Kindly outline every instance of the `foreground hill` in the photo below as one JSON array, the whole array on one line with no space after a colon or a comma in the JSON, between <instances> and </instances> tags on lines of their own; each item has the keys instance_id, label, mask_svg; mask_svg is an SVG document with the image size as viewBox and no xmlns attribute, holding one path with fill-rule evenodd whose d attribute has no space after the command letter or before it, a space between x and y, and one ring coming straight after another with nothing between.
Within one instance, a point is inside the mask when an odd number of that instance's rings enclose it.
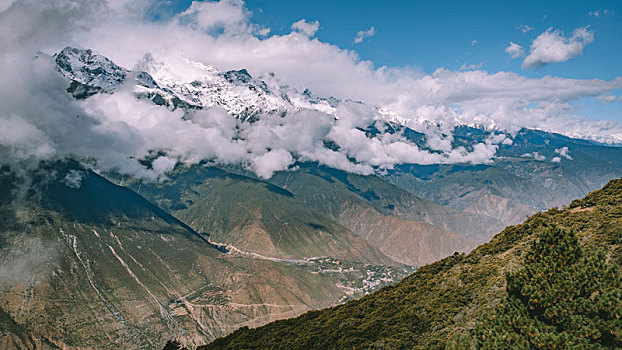
<instances>
[{"instance_id":1,"label":"foreground hill","mask_svg":"<svg viewBox=\"0 0 622 350\"><path fill-rule=\"evenodd\" d=\"M492 241L479 247L468 255L456 254L422 268L401 282L355 301L325 310L309 312L295 319L278 321L257 329L243 328L224 338L216 340L200 349L306 349L351 348L442 349L462 336L468 338L473 336L475 327L481 320L482 315L491 313L506 294L506 272L520 270L527 252L538 235L553 225L566 230L575 230L580 246L589 254L601 249L610 262L619 264L622 260L622 179L611 181L601 190L591 193L583 199L574 201L569 207L561 210L556 208L532 216L522 224L507 228L495 236Z\"/></svg>"},{"instance_id":2,"label":"foreground hill","mask_svg":"<svg viewBox=\"0 0 622 350\"><path fill-rule=\"evenodd\" d=\"M73 161L46 164L25 178L6 168L0 169L0 334L0 348L5 349L72 348L133 349L162 347L167 339L175 338L188 345L205 343L243 326L258 326L280 318L296 316L308 310L333 305L353 290L340 274L324 273L322 262L269 260L240 253L210 243L207 238L129 189L117 186ZM352 270L353 279L369 279L369 273Z\"/></svg>"}]
</instances>

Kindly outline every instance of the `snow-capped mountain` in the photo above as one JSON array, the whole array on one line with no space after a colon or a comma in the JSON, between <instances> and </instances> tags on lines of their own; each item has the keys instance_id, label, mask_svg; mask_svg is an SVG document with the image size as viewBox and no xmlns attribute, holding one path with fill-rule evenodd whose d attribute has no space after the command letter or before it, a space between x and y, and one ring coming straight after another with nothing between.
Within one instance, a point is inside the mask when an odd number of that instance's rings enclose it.
<instances>
[{"instance_id":1,"label":"snow-capped mountain","mask_svg":"<svg viewBox=\"0 0 622 350\"><path fill-rule=\"evenodd\" d=\"M322 112L339 119L337 108L340 103L346 102L333 97L317 97L308 89L301 92L290 86L282 85L271 74L261 78L252 77L246 69L234 70L223 72L212 66L181 58L193 73L186 76L171 73L164 63L149 64L150 73L140 70L129 70L118 65L106 57L90 50L67 47L54 56L57 70L72 82L68 90L78 99L83 99L100 92L112 94L128 84L138 98L151 100L155 104L165 106L172 110L180 108L186 110L220 107L240 120L253 122L264 114L284 115L290 112L306 109ZM424 116L413 116L405 117L379 106L367 106L374 114L370 127L377 121L400 129L409 128L423 134L433 134L444 135L460 125L484 130L488 133L505 133L504 128L492 119L483 119L478 122L464 123L457 118L440 121L428 119ZM419 147L427 147L420 143Z\"/></svg>"},{"instance_id":2,"label":"snow-capped mountain","mask_svg":"<svg viewBox=\"0 0 622 350\"><path fill-rule=\"evenodd\" d=\"M69 90L77 99L84 99L101 92L112 94L128 84L138 98L151 100L155 104L165 106L172 110L180 108L186 110L220 107L240 120L252 122L264 114L284 115L288 113L305 109L319 111L339 119L337 108L339 104L345 101L332 97L317 97L308 89L301 92L290 86L280 84L275 77L268 75L263 79L252 77L246 69L234 70L223 72L209 65L181 58L193 73L187 76L171 73L164 63L150 64L150 73L140 70L129 70L118 65L106 57L90 50L67 47L54 56L57 70L71 82ZM366 106L375 114L369 126L373 126L376 121L399 129L410 128L424 134L442 134L464 124L458 119L439 121L413 116L407 118L378 106ZM485 130L489 133L504 132L502 128L492 120L485 120L478 124L471 123L466 126ZM418 145L427 148L424 142Z\"/></svg>"},{"instance_id":3,"label":"snow-capped mountain","mask_svg":"<svg viewBox=\"0 0 622 350\"><path fill-rule=\"evenodd\" d=\"M77 98L86 98L98 92L113 93L129 82L133 81L133 91L140 98L149 99L159 105L164 105L171 109L181 108L186 109L197 109L215 107L222 107L230 114L244 121L251 121L263 114L280 114L302 109L311 109L334 115L339 100L332 98L322 98L313 96L309 90L300 93L294 89L254 78L244 69L221 72L213 67L196 62L187 62L202 73L199 77L190 81L176 81L163 75L157 81L147 72L129 70L119 66L107 58L88 49L84 50L68 47L54 56L58 71L72 82L69 90Z\"/></svg>"}]
</instances>

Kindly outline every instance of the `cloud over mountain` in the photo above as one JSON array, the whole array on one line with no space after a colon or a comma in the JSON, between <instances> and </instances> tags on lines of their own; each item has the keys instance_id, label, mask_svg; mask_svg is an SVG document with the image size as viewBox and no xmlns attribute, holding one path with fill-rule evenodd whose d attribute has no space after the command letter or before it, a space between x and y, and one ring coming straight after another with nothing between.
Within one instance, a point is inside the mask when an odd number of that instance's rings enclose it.
<instances>
[{"instance_id":1,"label":"cloud over mountain","mask_svg":"<svg viewBox=\"0 0 622 350\"><path fill-rule=\"evenodd\" d=\"M291 166L295 159L319 162L348 171L370 174L376 168L388 168L400 163L488 162L495 154L497 145L505 140L489 139L470 150L451 148L453 125L469 124L513 132L524 126L606 141L622 141L622 128L616 122L587 120L575 113L569 102L588 96L600 96L622 87L622 78L611 80L585 80L550 77L534 79L508 72L452 71L440 68L428 76L405 68L375 67L372 62L363 60L356 53L313 38L319 22L295 22L292 33L268 35L270 30L252 22L252 14L242 1L194 2L185 10L163 21L153 21L137 16L137 12L150 6L150 1L87 1L53 0L45 2L20 0L0 13L0 73L4 78L0 85L0 151L4 162L24 162L34 159L69 156L96 161L98 167L119 169L138 176L157 178L178 161L192 163L207 159L229 164L243 164L265 177ZM48 56L36 52L54 53L68 45L91 48L127 68L147 71L160 83L201 80L206 71L200 65L212 65L222 71L244 68L274 86L286 85L303 91L307 87L317 96L332 96L344 100L332 112L302 109L282 116L268 114L252 124L237 121L221 108L209 108L186 115L179 109L173 111L135 98L130 85L126 84L113 94L98 94L84 101L75 101L66 91L68 82L59 75ZM382 132L372 138L362 130L380 117L402 123L427 135L430 151L421 149L398 134ZM571 47L575 41L586 44L591 34L586 28L569 39L556 32L546 31ZM147 169L136 160L155 156L151 169ZM546 61L546 55L532 47L530 56ZM335 142L337 149L324 146L326 140Z\"/></svg>"}]
</instances>

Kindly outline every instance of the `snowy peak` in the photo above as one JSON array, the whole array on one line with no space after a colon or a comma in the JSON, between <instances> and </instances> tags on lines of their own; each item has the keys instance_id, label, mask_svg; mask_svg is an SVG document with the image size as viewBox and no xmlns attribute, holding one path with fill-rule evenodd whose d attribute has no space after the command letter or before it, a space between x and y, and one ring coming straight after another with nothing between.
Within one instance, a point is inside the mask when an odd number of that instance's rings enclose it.
<instances>
[{"instance_id":1,"label":"snowy peak","mask_svg":"<svg viewBox=\"0 0 622 350\"><path fill-rule=\"evenodd\" d=\"M279 92L272 92L264 81L255 79L244 69L238 71L234 70L212 75L186 83L182 82L168 82L165 87L187 103L203 108L207 108L216 106L224 108L226 111L242 120L253 120L264 114L281 113L297 109L288 98L284 98Z\"/></svg>"},{"instance_id":2,"label":"snowy peak","mask_svg":"<svg viewBox=\"0 0 622 350\"><path fill-rule=\"evenodd\" d=\"M83 50L67 47L54 56L59 71L66 77L73 81L83 84L95 87L99 87L104 92L111 93L115 91L120 85L124 83L129 71L117 65L107 58L101 55L93 53L91 49Z\"/></svg>"},{"instance_id":3,"label":"snowy peak","mask_svg":"<svg viewBox=\"0 0 622 350\"><path fill-rule=\"evenodd\" d=\"M160 78L158 82L149 73L142 71L132 71L119 66L109 59L90 50L67 47L54 56L58 71L72 82L68 90L77 98L84 99L101 92L114 93L130 79L134 79L133 91L138 98L147 99L171 109L181 108L186 110L216 107L224 108L227 112L241 120L253 121L263 114L281 114L302 109L312 109L331 114L340 101L333 98L329 99L317 98L307 90L301 94L294 89L266 83L265 81L255 78L245 69L221 72L213 67L197 62L186 62L196 68L198 68L206 74L191 81L179 81L171 78L165 74L155 74Z\"/></svg>"},{"instance_id":4,"label":"snowy peak","mask_svg":"<svg viewBox=\"0 0 622 350\"><path fill-rule=\"evenodd\" d=\"M70 80L71 84L68 90L75 97L79 99L87 98L94 94L101 92L108 93L114 93L126 82L128 78L134 77L135 85L141 87L148 89L158 89L159 87L151 75L145 72L134 72L119 66L106 57L98 54L89 49L83 50L71 47L67 47L54 56L58 71L64 76Z\"/></svg>"},{"instance_id":5,"label":"snowy peak","mask_svg":"<svg viewBox=\"0 0 622 350\"><path fill-rule=\"evenodd\" d=\"M252 77L245 68L240 70L233 70L225 72L223 75L224 78L231 83L235 83L238 82L246 84L250 83L252 79Z\"/></svg>"}]
</instances>

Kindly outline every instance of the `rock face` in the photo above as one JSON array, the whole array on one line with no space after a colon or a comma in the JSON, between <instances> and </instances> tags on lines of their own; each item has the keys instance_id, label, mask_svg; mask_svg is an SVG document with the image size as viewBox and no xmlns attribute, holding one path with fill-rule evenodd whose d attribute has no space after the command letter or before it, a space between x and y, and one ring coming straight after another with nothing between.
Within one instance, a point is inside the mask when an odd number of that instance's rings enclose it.
<instances>
[{"instance_id":1,"label":"rock face","mask_svg":"<svg viewBox=\"0 0 622 350\"><path fill-rule=\"evenodd\" d=\"M443 229L427 223L401 219L388 215L383 215L371 208L363 209L356 205L351 207L345 205L339 219L343 225L360 234L373 245L379 248L383 253L400 262L408 265L421 266L457 252L468 252L476 246L475 242L457 233Z\"/></svg>"},{"instance_id":2,"label":"rock face","mask_svg":"<svg viewBox=\"0 0 622 350\"><path fill-rule=\"evenodd\" d=\"M489 193L476 200L462 211L465 212L488 216L510 225L521 223L527 217L533 213L533 209L530 207L524 204L516 202L504 197L494 195Z\"/></svg>"}]
</instances>

